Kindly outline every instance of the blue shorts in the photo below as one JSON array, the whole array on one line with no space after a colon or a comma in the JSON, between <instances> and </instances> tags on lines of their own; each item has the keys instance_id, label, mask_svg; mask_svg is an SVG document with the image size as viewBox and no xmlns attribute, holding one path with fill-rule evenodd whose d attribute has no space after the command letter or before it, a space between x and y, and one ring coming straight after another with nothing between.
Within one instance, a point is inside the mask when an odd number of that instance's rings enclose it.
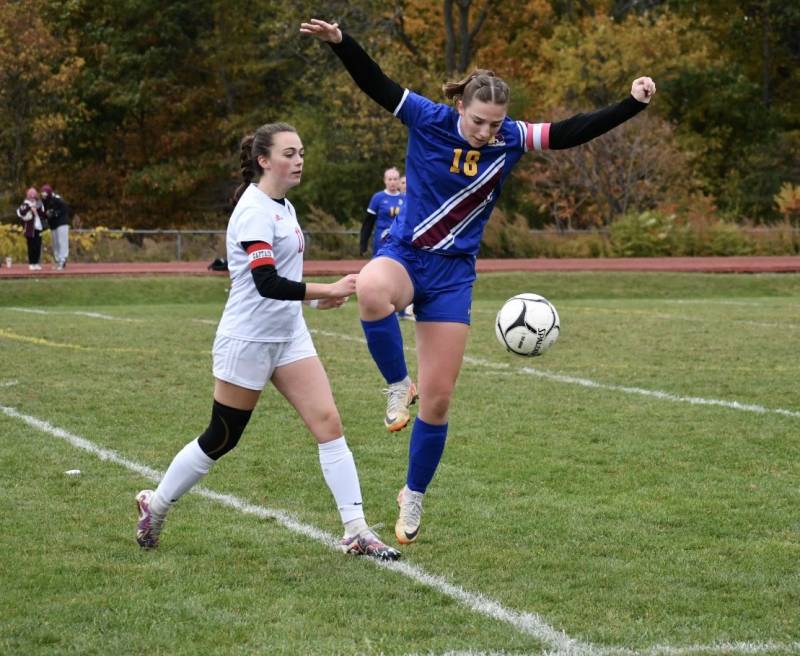
<instances>
[{"instance_id":1,"label":"blue shorts","mask_svg":"<svg viewBox=\"0 0 800 656\"><path fill-rule=\"evenodd\" d=\"M373 240L373 257L378 253L381 247L388 236L388 232L392 224L390 224L379 226L376 223L375 230Z\"/></svg>"},{"instance_id":2,"label":"blue shorts","mask_svg":"<svg viewBox=\"0 0 800 656\"><path fill-rule=\"evenodd\" d=\"M413 304L415 317L418 322L449 322L470 324L473 285L476 278L475 257L470 255L445 255L420 249L396 240L390 236L382 244L376 256L387 257L397 261L406 269L414 288Z\"/></svg>"}]
</instances>

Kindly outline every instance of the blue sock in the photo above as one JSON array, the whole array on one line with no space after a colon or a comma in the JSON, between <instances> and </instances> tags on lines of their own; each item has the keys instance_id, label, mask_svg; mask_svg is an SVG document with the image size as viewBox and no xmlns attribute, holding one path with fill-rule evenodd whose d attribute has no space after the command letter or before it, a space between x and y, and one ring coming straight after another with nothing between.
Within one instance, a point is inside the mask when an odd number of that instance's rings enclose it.
<instances>
[{"instance_id":1,"label":"blue sock","mask_svg":"<svg viewBox=\"0 0 800 656\"><path fill-rule=\"evenodd\" d=\"M409 466L407 476L407 485L410 490L424 493L434 475L442 456L444 450L448 428L448 424L438 425L429 424L417 417L414 421L409 447Z\"/></svg>"},{"instance_id":2,"label":"blue sock","mask_svg":"<svg viewBox=\"0 0 800 656\"><path fill-rule=\"evenodd\" d=\"M399 382L405 379L408 374L403 349L403 340L398 318L394 311L386 317L376 321L361 321L369 350L379 370L388 384Z\"/></svg>"}]
</instances>

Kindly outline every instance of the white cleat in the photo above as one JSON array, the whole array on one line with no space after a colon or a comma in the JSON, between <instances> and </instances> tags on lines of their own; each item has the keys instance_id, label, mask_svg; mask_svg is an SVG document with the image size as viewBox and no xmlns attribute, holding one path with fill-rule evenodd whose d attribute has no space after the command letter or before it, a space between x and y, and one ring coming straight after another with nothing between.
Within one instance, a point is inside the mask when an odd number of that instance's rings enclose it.
<instances>
[{"instance_id":1,"label":"white cleat","mask_svg":"<svg viewBox=\"0 0 800 656\"><path fill-rule=\"evenodd\" d=\"M418 535L421 521L423 493L410 490L406 485L400 491L397 498L399 510L399 517L396 523L395 530L396 538L400 544L409 544L415 541Z\"/></svg>"}]
</instances>

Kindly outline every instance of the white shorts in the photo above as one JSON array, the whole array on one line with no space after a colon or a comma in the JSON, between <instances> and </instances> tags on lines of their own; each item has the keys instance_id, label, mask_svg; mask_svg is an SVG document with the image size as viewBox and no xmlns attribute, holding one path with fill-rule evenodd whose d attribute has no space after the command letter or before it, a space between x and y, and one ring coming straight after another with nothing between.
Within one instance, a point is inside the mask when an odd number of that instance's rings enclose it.
<instances>
[{"instance_id":1,"label":"white shorts","mask_svg":"<svg viewBox=\"0 0 800 656\"><path fill-rule=\"evenodd\" d=\"M273 375L275 369L305 358L318 356L308 330L288 342L254 342L218 335L215 339L212 352L213 360L213 374L215 378L252 390L262 390Z\"/></svg>"}]
</instances>

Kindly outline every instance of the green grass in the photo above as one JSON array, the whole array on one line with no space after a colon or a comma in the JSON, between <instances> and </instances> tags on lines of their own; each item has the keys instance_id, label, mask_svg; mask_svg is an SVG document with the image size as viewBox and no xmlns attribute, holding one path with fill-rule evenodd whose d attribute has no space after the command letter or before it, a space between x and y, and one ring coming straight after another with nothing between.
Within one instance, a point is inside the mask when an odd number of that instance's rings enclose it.
<instances>
[{"instance_id":1,"label":"green grass","mask_svg":"<svg viewBox=\"0 0 800 656\"><path fill-rule=\"evenodd\" d=\"M519 612L538 614L548 625L597 648L681 647L743 642L781 653L800 652L800 462L797 345L800 338L800 275L592 274L484 274L476 285L472 334L451 414L448 448L427 498L420 542L403 549L404 561ZM404 574L337 553L318 542L194 494L185 496L170 517L158 552L142 553L134 543L134 493L151 484L146 478L0 412L0 526L5 559L0 571L0 654L441 654L451 651L537 653L555 646L469 608ZM163 470L180 447L206 427L211 403L210 347L228 286L225 278L178 278L11 280L0 283L0 386L0 405L48 422L133 461ZM293 516L330 534L339 534L339 521L321 475L313 440L281 396L267 390L239 447L205 478L204 486ZM386 524L380 532L389 539L396 516L394 498L405 477L408 431L390 436L382 430L382 384L363 343L318 333L314 340L330 377L360 474L368 521ZM493 316L507 296L533 290L553 300L561 315L563 333L552 351L531 361L506 354L493 337ZM354 301L337 312L306 312L311 329L361 338ZM686 397L764 406L766 413L688 403ZM402 323L407 346L413 349L413 324ZM671 394L664 399L621 387ZM78 312L95 312L126 321L87 316ZM63 475L66 469L83 470L77 479ZM569 376L597 385L569 383Z\"/></svg>"}]
</instances>

